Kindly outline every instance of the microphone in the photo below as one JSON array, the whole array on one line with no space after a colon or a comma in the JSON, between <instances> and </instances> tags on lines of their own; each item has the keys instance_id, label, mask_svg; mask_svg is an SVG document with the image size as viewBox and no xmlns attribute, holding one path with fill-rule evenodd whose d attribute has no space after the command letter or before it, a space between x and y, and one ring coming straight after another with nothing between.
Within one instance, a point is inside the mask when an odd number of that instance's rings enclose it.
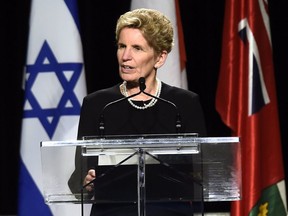
<instances>
[{"instance_id":1,"label":"microphone","mask_svg":"<svg viewBox=\"0 0 288 216\"><path fill-rule=\"evenodd\" d=\"M105 132L104 134L105 130L104 117L104 112L107 108L108 107L116 104L129 99L130 98L134 97L140 94L141 93L141 89L139 92L131 95L130 96L121 98L114 101L110 102L104 106L101 112L99 123L100 138L101 136L103 139Z\"/></svg>"},{"instance_id":2,"label":"microphone","mask_svg":"<svg viewBox=\"0 0 288 216\"><path fill-rule=\"evenodd\" d=\"M140 77L139 80L139 84L140 92L143 92L144 93L145 88L146 90L145 78L144 77Z\"/></svg>"},{"instance_id":3,"label":"microphone","mask_svg":"<svg viewBox=\"0 0 288 216\"><path fill-rule=\"evenodd\" d=\"M181 133L181 126L182 128L181 122L181 118L177 105L172 102L168 100L158 97L155 96L144 91L146 88L145 79L144 77L140 77L139 80L139 82L140 94L141 92L149 96L159 100L163 102L167 103L171 105L175 108L177 113L176 120L176 129L177 133Z\"/></svg>"},{"instance_id":4,"label":"microphone","mask_svg":"<svg viewBox=\"0 0 288 216\"><path fill-rule=\"evenodd\" d=\"M103 108L100 115L99 125L100 137L102 137L103 138L105 133L104 114L105 111L108 107L127 100L140 94L143 93L147 95L163 102L171 105L175 108L177 113L176 118L176 129L177 133L181 133L181 126L182 128L181 121L181 117L177 106L172 102L168 100L158 97L155 96L146 92L145 91L146 88L145 79L144 77L140 77L138 81L139 83L139 87L140 91L127 97L124 97L108 103Z\"/></svg>"}]
</instances>

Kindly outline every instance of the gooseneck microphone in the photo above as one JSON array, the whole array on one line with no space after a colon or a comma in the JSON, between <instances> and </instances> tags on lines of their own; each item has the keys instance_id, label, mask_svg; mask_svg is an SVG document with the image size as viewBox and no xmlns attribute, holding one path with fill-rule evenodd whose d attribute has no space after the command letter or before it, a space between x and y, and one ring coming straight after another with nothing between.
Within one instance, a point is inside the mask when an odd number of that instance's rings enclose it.
<instances>
[{"instance_id":1,"label":"gooseneck microphone","mask_svg":"<svg viewBox=\"0 0 288 216\"><path fill-rule=\"evenodd\" d=\"M177 105L172 102L168 100L158 97L155 96L144 91L146 88L145 79L144 77L140 77L139 80L139 84L140 92L141 92L149 96L159 100L163 102L167 103L171 105L175 108L177 113L176 120L176 130L178 134L179 132L180 134L182 125L181 122L181 118Z\"/></svg>"},{"instance_id":2,"label":"gooseneck microphone","mask_svg":"<svg viewBox=\"0 0 288 216\"><path fill-rule=\"evenodd\" d=\"M144 93L145 88L146 90L145 78L144 77L140 77L139 80L139 84L140 92L143 92Z\"/></svg>"},{"instance_id":3,"label":"gooseneck microphone","mask_svg":"<svg viewBox=\"0 0 288 216\"><path fill-rule=\"evenodd\" d=\"M107 108L108 107L129 99L130 98L134 97L140 94L141 92L140 90L139 92L131 95L130 96L121 98L114 101L110 102L104 106L101 112L99 123L100 138L101 137L103 138L105 134L105 130L104 117L104 112Z\"/></svg>"},{"instance_id":4,"label":"gooseneck microphone","mask_svg":"<svg viewBox=\"0 0 288 216\"><path fill-rule=\"evenodd\" d=\"M142 93L143 93L151 97L161 101L167 103L171 105L175 108L177 113L176 120L176 132L179 133L181 132L181 126L182 128L181 122L181 118L179 113L178 108L174 103L168 100L158 97L155 96L146 92L145 91L146 88L145 79L144 77L140 77L138 81L139 83L139 87L140 91L127 97L124 97L108 103L103 108L100 115L99 125L99 129L100 137L104 137L105 133L105 132L104 113L107 108L116 104L120 103L138 95Z\"/></svg>"}]
</instances>

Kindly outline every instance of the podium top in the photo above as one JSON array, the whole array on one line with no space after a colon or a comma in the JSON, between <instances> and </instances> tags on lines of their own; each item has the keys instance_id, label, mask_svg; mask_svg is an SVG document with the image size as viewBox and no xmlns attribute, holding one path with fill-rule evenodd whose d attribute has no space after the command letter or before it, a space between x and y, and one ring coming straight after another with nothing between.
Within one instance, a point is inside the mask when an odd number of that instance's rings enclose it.
<instances>
[{"instance_id":1,"label":"podium top","mask_svg":"<svg viewBox=\"0 0 288 216\"><path fill-rule=\"evenodd\" d=\"M85 156L97 156L101 155L130 154L136 149L141 149L149 152L153 154L195 154L199 153L202 144L224 144L239 143L239 137L198 137L196 133L186 133L184 134L156 134L134 135L105 136L107 137L91 136L83 137L83 140L54 141L45 141L41 142L41 147L53 147L78 146L83 148L82 154Z\"/></svg>"},{"instance_id":2,"label":"podium top","mask_svg":"<svg viewBox=\"0 0 288 216\"><path fill-rule=\"evenodd\" d=\"M166 145L164 146L170 145L174 146L175 144L180 145L184 147L187 146L191 146L191 144L197 144L208 143L212 144L223 143L236 143L240 142L240 137L199 137L194 133L184 133L182 134L154 134L132 135L126 135L114 136L112 135L103 137L95 136L91 136L83 137L83 140L77 140L55 141L43 141L40 143L41 147L66 146L98 146L103 147L105 144L105 148L114 148L118 146L125 147L145 147L145 145L149 145L150 148L152 144L153 145Z\"/></svg>"}]
</instances>

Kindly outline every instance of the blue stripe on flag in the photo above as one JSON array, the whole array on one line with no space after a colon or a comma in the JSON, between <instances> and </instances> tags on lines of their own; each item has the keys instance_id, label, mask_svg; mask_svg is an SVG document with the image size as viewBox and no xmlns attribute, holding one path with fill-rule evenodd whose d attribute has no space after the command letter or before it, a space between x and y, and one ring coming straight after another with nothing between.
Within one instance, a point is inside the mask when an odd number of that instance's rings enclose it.
<instances>
[{"instance_id":1,"label":"blue stripe on flag","mask_svg":"<svg viewBox=\"0 0 288 216\"><path fill-rule=\"evenodd\" d=\"M75 0L66 0L64 1L67 6L67 7L71 14L73 18L78 29L79 31L80 29L80 25L79 21L78 12L77 1Z\"/></svg>"},{"instance_id":2,"label":"blue stripe on flag","mask_svg":"<svg viewBox=\"0 0 288 216\"><path fill-rule=\"evenodd\" d=\"M19 189L19 197L18 206L19 210L18 212L18 216L26 215L31 215L31 212L33 212L33 215L46 216L52 216L52 214L48 206L43 201L43 197L41 193L38 189L36 185L25 166L22 160L20 160L20 177L21 175L20 182L21 186Z\"/></svg>"},{"instance_id":3,"label":"blue stripe on flag","mask_svg":"<svg viewBox=\"0 0 288 216\"><path fill-rule=\"evenodd\" d=\"M257 57L253 56L253 78L252 95L252 114L254 114L261 110L261 108L265 106L264 96L263 94L262 87L260 79L260 75L259 66L255 58Z\"/></svg>"}]
</instances>

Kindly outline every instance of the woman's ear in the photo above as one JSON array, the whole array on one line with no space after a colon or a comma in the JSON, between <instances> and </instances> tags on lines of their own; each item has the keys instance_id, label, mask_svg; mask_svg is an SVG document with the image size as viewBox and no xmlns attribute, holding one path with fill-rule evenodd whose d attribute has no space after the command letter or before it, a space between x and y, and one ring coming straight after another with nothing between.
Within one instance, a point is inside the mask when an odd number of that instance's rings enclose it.
<instances>
[{"instance_id":1,"label":"woman's ear","mask_svg":"<svg viewBox=\"0 0 288 216\"><path fill-rule=\"evenodd\" d=\"M161 67L163 65L164 65L165 62L167 58L168 54L169 53L165 50L163 51L158 55L155 63L154 68L158 68L157 69Z\"/></svg>"}]
</instances>

